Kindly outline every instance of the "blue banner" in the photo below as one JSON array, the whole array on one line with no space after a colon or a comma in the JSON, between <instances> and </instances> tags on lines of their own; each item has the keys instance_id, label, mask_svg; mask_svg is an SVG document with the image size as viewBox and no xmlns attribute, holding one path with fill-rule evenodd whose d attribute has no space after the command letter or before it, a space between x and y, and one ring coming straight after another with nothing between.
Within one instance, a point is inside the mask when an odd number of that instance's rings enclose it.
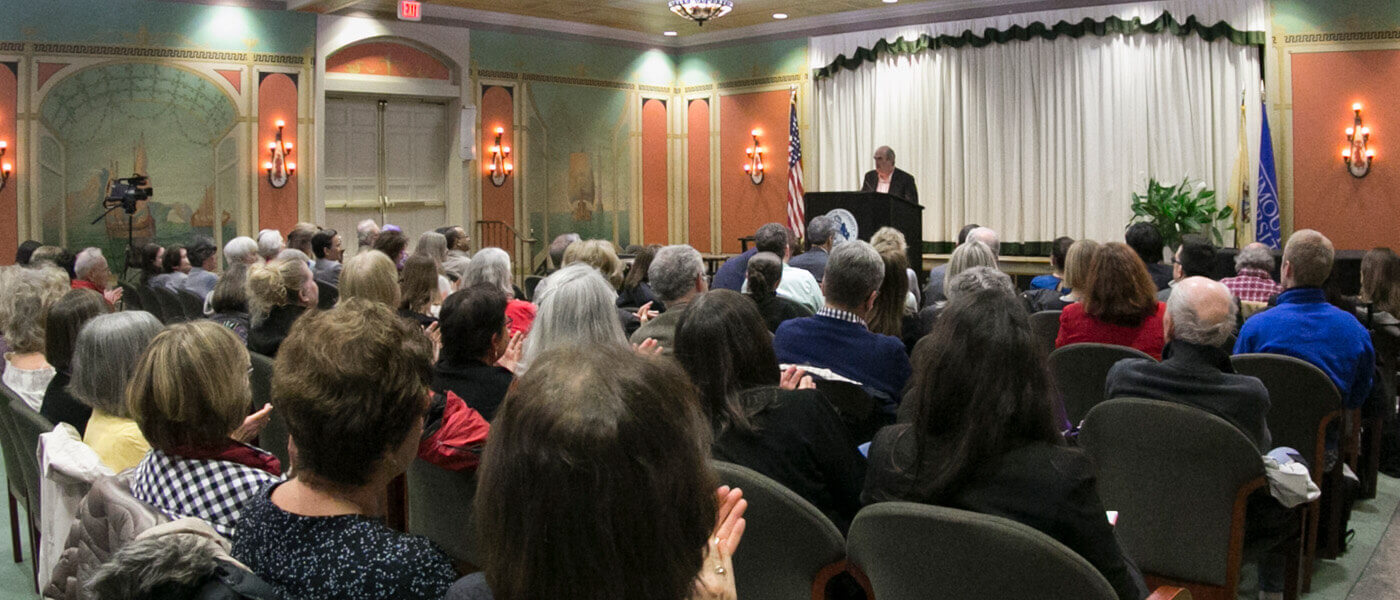
<instances>
[{"instance_id":1,"label":"blue banner","mask_svg":"<svg viewBox=\"0 0 1400 600\"><path fill-rule=\"evenodd\" d=\"M1280 248L1281 242L1280 208L1277 192L1277 179L1272 142L1266 106L1262 114L1262 126L1259 159L1260 157L1257 190L1257 205L1255 213L1256 232L1255 240L1274 249Z\"/></svg>"}]
</instances>

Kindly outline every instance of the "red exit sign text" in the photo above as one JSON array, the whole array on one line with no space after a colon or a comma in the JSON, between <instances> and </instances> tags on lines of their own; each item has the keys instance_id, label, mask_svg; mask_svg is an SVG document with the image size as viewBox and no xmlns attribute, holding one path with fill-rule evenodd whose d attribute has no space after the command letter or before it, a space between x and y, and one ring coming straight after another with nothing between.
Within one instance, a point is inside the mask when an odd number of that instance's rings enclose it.
<instances>
[{"instance_id":1,"label":"red exit sign text","mask_svg":"<svg viewBox=\"0 0 1400 600\"><path fill-rule=\"evenodd\" d=\"M398 17L400 20L413 21L421 21L421 2L413 0L399 0L398 5Z\"/></svg>"}]
</instances>

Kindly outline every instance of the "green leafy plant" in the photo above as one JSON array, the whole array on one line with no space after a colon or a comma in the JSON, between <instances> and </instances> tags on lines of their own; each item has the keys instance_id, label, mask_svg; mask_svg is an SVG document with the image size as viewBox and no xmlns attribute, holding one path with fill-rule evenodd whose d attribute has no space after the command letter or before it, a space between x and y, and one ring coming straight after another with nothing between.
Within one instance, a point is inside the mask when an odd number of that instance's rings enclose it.
<instances>
[{"instance_id":1,"label":"green leafy plant","mask_svg":"<svg viewBox=\"0 0 1400 600\"><path fill-rule=\"evenodd\" d=\"M1195 233L1207 235L1218 245L1223 244L1223 232L1234 229L1232 206L1216 206L1215 191L1208 189L1202 184L1192 185L1188 178L1174 186L1165 186L1154 179L1149 179L1146 195L1134 192L1132 198L1133 222L1148 222L1158 229L1165 244L1175 250L1180 244L1183 235Z\"/></svg>"}]
</instances>

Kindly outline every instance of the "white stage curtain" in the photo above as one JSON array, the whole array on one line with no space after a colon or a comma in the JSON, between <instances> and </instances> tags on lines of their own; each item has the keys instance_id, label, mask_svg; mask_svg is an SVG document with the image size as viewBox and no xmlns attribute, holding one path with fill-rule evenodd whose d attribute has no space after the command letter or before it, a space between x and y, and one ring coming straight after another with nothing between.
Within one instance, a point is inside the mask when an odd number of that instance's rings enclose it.
<instances>
[{"instance_id":1,"label":"white stage curtain","mask_svg":"<svg viewBox=\"0 0 1400 600\"><path fill-rule=\"evenodd\" d=\"M1232 196L1228 187L1238 154L1240 106L1243 94L1251 166L1256 164L1260 115L1261 59L1257 48L1220 39L1208 43L1198 35L1137 33L996 43L983 47L941 48L910 54L891 53L815 81L814 120L818 149L815 190L856 190L877 146L895 149L898 167L915 175L924 207L924 239L950 242L962 225L973 222L1000 230L1003 243L1050 241L1061 235L1118 241L1131 216L1131 193L1144 190L1149 176L1170 184L1188 178L1216 189L1222 203ZM957 35L968 30L980 36L986 29L1114 16L1152 21L1168 9L1182 23L1191 15L1207 25L1225 20L1238 30L1263 31L1267 17L1262 0L1139 3L920 26L911 29L932 35ZM895 40L904 29L813 38L811 45L813 67L824 67L840 55L853 56L856 46L869 48L880 39Z\"/></svg>"}]
</instances>

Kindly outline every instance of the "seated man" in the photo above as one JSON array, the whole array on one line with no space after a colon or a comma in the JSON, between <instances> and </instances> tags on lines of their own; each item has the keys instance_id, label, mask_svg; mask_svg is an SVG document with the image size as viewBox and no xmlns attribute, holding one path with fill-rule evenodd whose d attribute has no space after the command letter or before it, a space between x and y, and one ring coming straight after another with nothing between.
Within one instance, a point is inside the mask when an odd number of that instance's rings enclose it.
<instances>
[{"instance_id":1,"label":"seated man","mask_svg":"<svg viewBox=\"0 0 1400 600\"><path fill-rule=\"evenodd\" d=\"M1274 259L1268 247L1261 243L1256 242L1246 245L1235 257L1236 277L1222 279L1221 282L1241 301L1266 303L1274 296L1284 291L1284 287L1274 281L1270 274L1275 264Z\"/></svg>"},{"instance_id":2,"label":"seated man","mask_svg":"<svg viewBox=\"0 0 1400 600\"><path fill-rule=\"evenodd\" d=\"M1038 276L1033 278L1030 284L1030 290L1047 289L1059 292L1063 282L1065 258L1069 248L1075 241L1071 238L1063 236L1054 240L1051 251L1050 262L1052 269L1052 273ZM1062 291L1068 293L1068 289Z\"/></svg>"},{"instance_id":3,"label":"seated man","mask_svg":"<svg viewBox=\"0 0 1400 600\"><path fill-rule=\"evenodd\" d=\"M1234 349L1234 354L1269 353L1288 355L1309 362L1324 371L1337 387L1346 409L1359 408L1370 393L1374 371L1374 350L1369 333L1353 315L1329 304L1322 287L1332 270L1334 251L1331 241L1317 231L1305 229L1292 234L1285 246L1281 276L1285 291L1277 296L1277 306L1257 314L1245 322Z\"/></svg>"},{"instance_id":4,"label":"seated man","mask_svg":"<svg viewBox=\"0 0 1400 600\"><path fill-rule=\"evenodd\" d=\"M657 251L647 272L652 291L666 307L666 311L642 324L630 337L632 343L639 344L653 338L667 356L673 354L675 330L690 301L700 294L708 290L704 263L700 253L690 246L681 244L664 247Z\"/></svg>"},{"instance_id":5,"label":"seated man","mask_svg":"<svg viewBox=\"0 0 1400 600\"><path fill-rule=\"evenodd\" d=\"M822 215L813 218L809 223L806 232L810 247L807 252L791 258L789 264L793 267L808 270L819 283L823 278L830 251L834 244L839 225L835 218Z\"/></svg>"},{"instance_id":6,"label":"seated man","mask_svg":"<svg viewBox=\"0 0 1400 600\"><path fill-rule=\"evenodd\" d=\"M1125 243L1133 249L1144 262L1153 281L1159 291L1167 288L1172 279L1173 271L1172 267L1161 263L1164 244L1161 234L1153 224L1140 222L1129 226L1125 233Z\"/></svg>"},{"instance_id":7,"label":"seated man","mask_svg":"<svg viewBox=\"0 0 1400 600\"><path fill-rule=\"evenodd\" d=\"M1157 297L1158 301L1166 302L1177 282L1189 277L1202 277L1209 278L1214 268L1216 253L1216 248L1207 237L1197 234L1189 234L1182 237L1182 242L1174 254L1172 269L1172 279L1167 288L1159 290Z\"/></svg>"},{"instance_id":8,"label":"seated man","mask_svg":"<svg viewBox=\"0 0 1400 600\"><path fill-rule=\"evenodd\" d=\"M219 278L214 271L217 267L217 248L211 239L200 235L187 250L187 254L191 267L183 285L184 289L202 298L206 297L211 293Z\"/></svg>"},{"instance_id":9,"label":"seated man","mask_svg":"<svg viewBox=\"0 0 1400 600\"><path fill-rule=\"evenodd\" d=\"M823 296L821 288L811 273L786 263L791 257L789 230L781 224L769 223L759 228L755 235L755 249L759 252L770 252L783 258L784 262L781 281L777 290L777 295L793 300L815 312L823 306ZM746 280L739 291L748 293ZM745 271L747 271L747 259L745 259Z\"/></svg>"},{"instance_id":10,"label":"seated man","mask_svg":"<svg viewBox=\"0 0 1400 600\"><path fill-rule=\"evenodd\" d=\"M779 326L772 342L780 363L819 367L862 384L871 395L883 399L892 415L894 405L911 373L911 366L903 343L899 338L869 332L865 320L883 280L884 264L879 254L865 241L850 241L837 246L831 253L822 287L827 307L818 310L815 316L788 320Z\"/></svg>"},{"instance_id":11,"label":"seated man","mask_svg":"<svg viewBox=\"0 0 1400 600\"><path fill-rule=\"evenodd\" d=\"M1121 360L1110 369L1105 384L1105 398L1131 397L1181 403L1207 411L1228 421L1252 440L1262 455L1271 449L1272 442L1266 419L1270 404L1267 390L1258 378L1234 373L1227 353L1221 347L1229 338L1234 329L1236 308L1227 287L1198 275L1180 280L1174 285L1163 324L1167 345L1162 363L1146 359Z\"/></svg>"}]
</instances>

